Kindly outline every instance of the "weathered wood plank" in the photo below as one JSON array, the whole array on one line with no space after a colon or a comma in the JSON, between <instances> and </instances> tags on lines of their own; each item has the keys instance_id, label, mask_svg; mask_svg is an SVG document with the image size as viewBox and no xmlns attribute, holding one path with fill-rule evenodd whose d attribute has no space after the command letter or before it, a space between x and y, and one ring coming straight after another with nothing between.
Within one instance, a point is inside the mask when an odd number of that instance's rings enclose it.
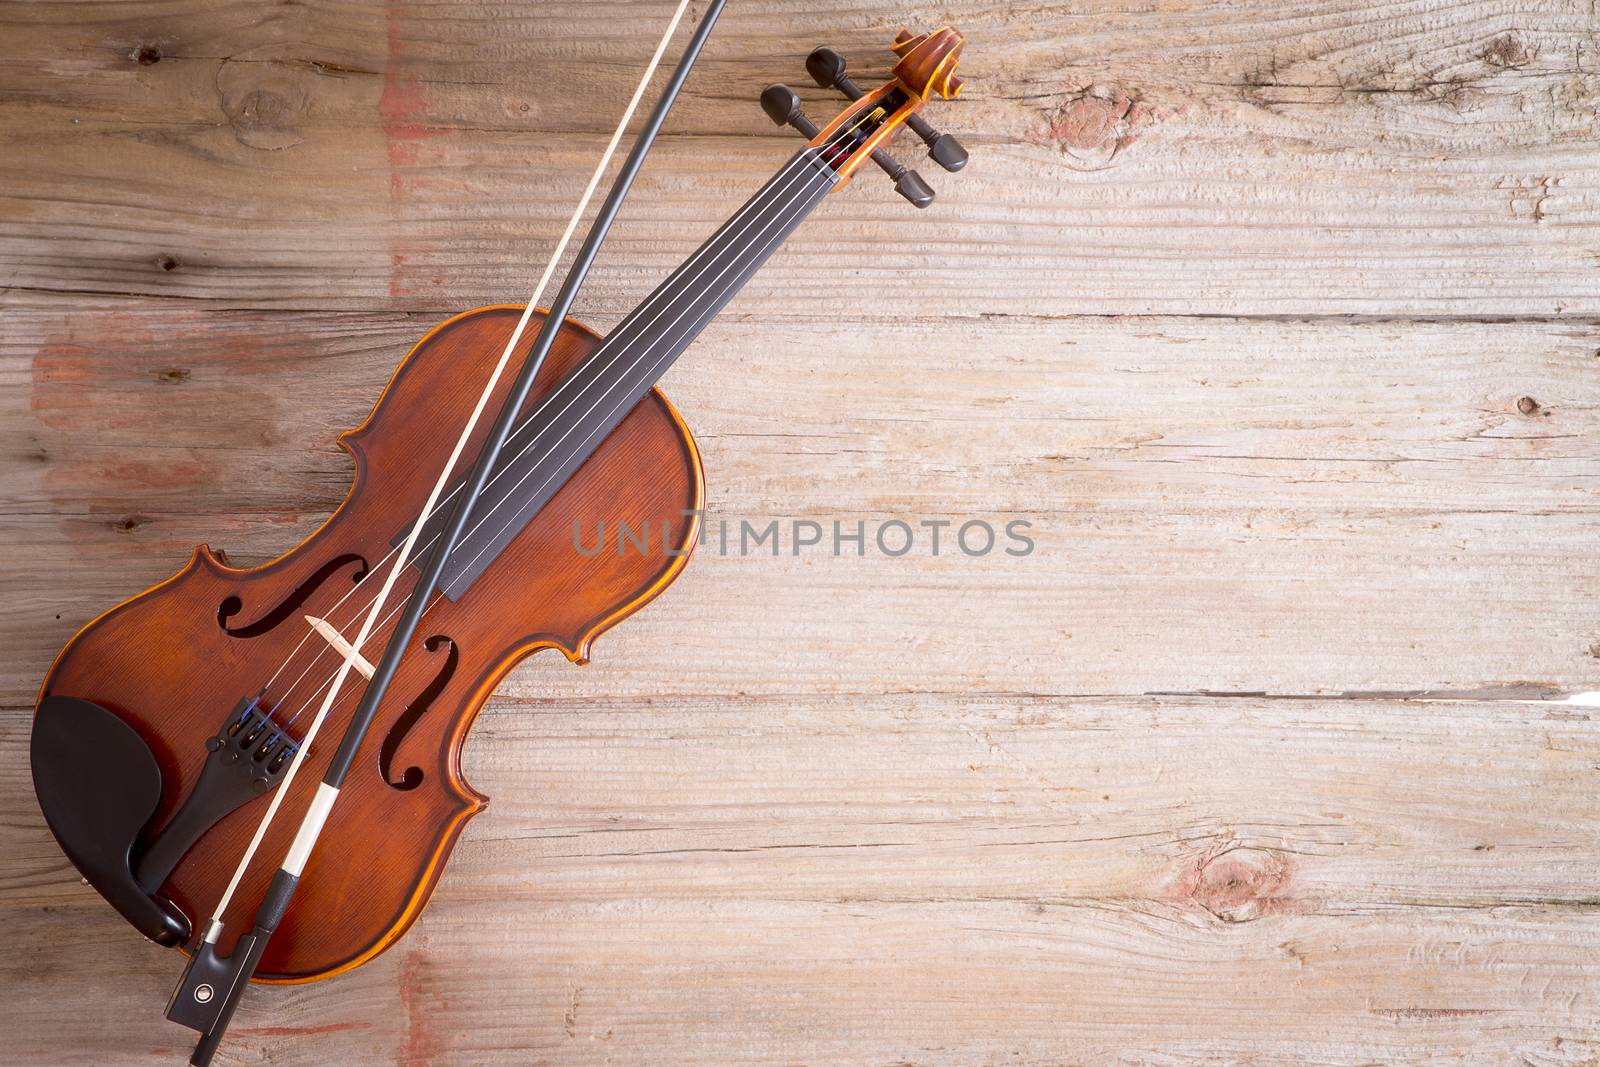
<instances>
[{"instance_id":1,"label":"weathered wood plank","mask_svg":"<svg viewBox=\"0 0 1600 1067\"><path fill-rule=\"evenodd\" d=\"M1085 3L1023 8L961 3L919 17L954 21L970 34L971 93L938 117L976 145L975 163L959 177L935 173L940 205L914 217L874 174L831 202L755 284L762 316L879 317L888 291L898 316L939 316L957 296L967 313L1427 314L1478 317L1600 313L1593 275L1600 204L1600 155L1594 148L1598 16L1580 4L1395 0L1378 5L1176 4L1152 14ZM450 309L523 294L539 252L553 241L658 14L640 4L546 4L527 14L475 3L263 7L179 2L156 8L115 4L9 5L0 65L0 134L14 150L0 163L0 300L116 300L121 293L233 307ZM787 156L793 137L773 131L753 103L760 86L776 78L804 81L799 59L823 37L847 49L866 70L883 68L884 12L856 1L819 5L747 4L730 12L630 207L591 293L598 306L619 314Z\"/></svg>"},{"instance_id":2,"label":"weathered wood plank","mask_svg":"<svg viewBox=\"0 0 1600 1067\"><path fill-rule=\"evenodd\" d=\"M1592 767L1600 749L1589 719L1500 704L1409 705L1375 700L808 698L494 702L469 753L468 773L496 802L472 827L430 910L403 946L333 986L260 991L247 1002L229 1052L243 1062L559 1063L1123 1063L1582 1062L1600 1047L1593 997ZM0 900L13 943L50 949L0 958L9 999L7 1048L27 1062L170 1062L177 1037L155 1014L177 960L131 937L69 875L42 827L7 815L1 833L11 862ZM100 1007L56 1042L61 989L95 990ZM23 796L19 758L0 761L0 796ZM8 719L0 750L20 758L25 732Z\"/></svg>"},{"instance_id":3,"label":"weathered wood plank","mask_svg":"<svg viewBox=\"0 0 1600 1067\"><path fill-rule=\"evenodd\" d=\"M1594 919L1595 729L1578 709L1332 693L1448 689L1527 696L1597 685L1594 546L1600 529L1600 244L1597 12L1570 0L990 5L890 10L853 0L732 4L584 297L582 316L609 327L793 148L759 116L754 95L826 40L875 73L897 24L952 21L969 34L969 95L934 116L974 146L973 167L955 178L924 164L941 200L914 215L871 174L828 203L667 380L705 450L715 515L734 522L732 553L710 542L663 600L603 641L587 671L545 657L515 672L483 715L467 753L467 776L496 801L470 828L432 908L397 950L331 985L256 991L223 1053L229 1062L967 1064L1591 1063L1600 1057ZM296 544L345 494L351 467L332 439L362 418L397 359L444 312L523 295L664 12L646 3L85 3L0 3L0 584L0 856L2 1060L21 1063L173 1063L185 1036L158 1018L178 960L136 940L72 875L33 804L25 757L29 706L49 659L78 624L169 572L202 540L256 562ZM788 553L793 522L1032 521L1033 555L928 555ZM786 523L784 554L738 554L739 520Z\"/></svg>"},{"instance_id":4,"label":"weathered wood plank","mask_svg":"<svg viewBox=\"0 0 1600 1067\"><path fill-rule=\"evenodd\" d=\"M710 477L713 534L676 588L638 620L603 639L595 667L514 676L511 690L603 694L917 690L1039 693L1466 688L1529 680L1584 689L1595 680L1592 548L1600 522L1595 327L1590 324L1311 324L1223 321L974 321L818 330L737 322L744 300L673 370L667 387L701 438ZM316 527L347 490L351 466L332 438L362 419L400 353L427 327L422 316L181 315L143 313L12 312L1 346L5 527L21 586L5 623L5 701L25 705L57 648L88 617L175 570L202 541L252 563L284 552ZM922 520L1032 521L1033 555L965 557L948 527L937 558ZM920 543L906 559L884 556L872 536L894 519L916 526ZM781 556L762 546L740 555L741 521L757 529L781 521ZM867 555L833 555L833 523L867 530ZM820 522L823 544L793 556L795 520ZM731 523L726 555L716 530Z\"/></svg>"}]
</instances>

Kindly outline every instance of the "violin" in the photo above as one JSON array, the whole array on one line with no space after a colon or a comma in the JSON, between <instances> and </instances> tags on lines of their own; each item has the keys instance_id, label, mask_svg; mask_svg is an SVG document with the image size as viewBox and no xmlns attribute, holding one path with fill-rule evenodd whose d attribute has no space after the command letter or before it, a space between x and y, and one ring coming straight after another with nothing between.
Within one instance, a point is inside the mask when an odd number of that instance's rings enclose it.
<instances>
[{"instance_id":1,"label":"violin","mask_svg":"<svg viewBox=\"0 0 1600 1067\"><path fill-rule=\"evenodd\" d=\"M707 483L693 434L655 382L814 208L870 161L888 173L898 193L921 209L934 199L927 183L884 151L899 128L911 127L944 170L961 170L967 152L919 114L927 101L959 94L960 34L948 27L895 38L893 75L875 89L857 87L838 53L821 47L806 62L815 82L849 98L839 115L820 127L807 118L793 89L774 84L760 98L768 117L803 134L807 143L605 337L565 315L569 292L549 312L510 303L467 310L428 330L399 365L364 422L338 439L355 464L352 488L332 516L301 544L261 567L232 567L224 553L202 544L178 573L90 620L64 647L43 679L30 747L36 794L53 834L84 879L144 937L192 957L167 1014L206 1035L194 1062L207 1061L243 986L320 980L357 967L396 943L423 911L465 826L488 802L461 774L461 748L482 705L518 661L547 648L586 665L596 637L651 602L682 572L698 539ZM583 551L573 533L600 525L665 534L633 552ZM340 743L313 743L314 724L347 731ZM524 386L496 372L497 357L527 377ZM454 469L457 455L478 456L472 477ZM287 857L277 869L253 857ZM476 416L499 409L494 426Z\"/></svg>"}]
</instances>

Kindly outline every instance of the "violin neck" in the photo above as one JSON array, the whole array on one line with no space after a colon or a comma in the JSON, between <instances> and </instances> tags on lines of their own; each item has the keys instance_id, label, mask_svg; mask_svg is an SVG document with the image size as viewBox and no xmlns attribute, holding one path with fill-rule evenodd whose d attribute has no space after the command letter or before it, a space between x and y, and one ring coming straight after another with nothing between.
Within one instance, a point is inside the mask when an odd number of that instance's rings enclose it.
<instances>
[{"instance_id":1,"label":"violin neck","mask_svg":"<svg viewBox=\"0 0 1600 1067\"><path fill-rule=\"evenodd\" d=\"M838 177L809 146L796 155L608 335L590 362L614 361L620 372L636 362L640 397L683 351L837 183Z\"/></svg>"},{"instance_id":2,"label":"violin neck","mask_svg":"<svg viewBox=\"0 0 1600 1067\"><path fill-rule=\"evenodd\" d=\"M552 395L556 402L536 406L534 413L513 432L490 485L473 509L476 516L493 511L495 518L466 534L453 550L438 587L452 599L459 597L651 388L679 356L840 179L810 146L795 156L609 334L587 360L570 374Z\"/></svg>"}]
</instances>

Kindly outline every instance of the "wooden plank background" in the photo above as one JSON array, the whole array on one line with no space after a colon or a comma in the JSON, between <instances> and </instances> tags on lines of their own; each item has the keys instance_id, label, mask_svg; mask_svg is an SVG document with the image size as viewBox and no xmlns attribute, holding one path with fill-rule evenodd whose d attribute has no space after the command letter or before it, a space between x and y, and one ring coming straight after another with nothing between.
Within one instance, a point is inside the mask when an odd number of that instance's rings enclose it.
<instances>
[{"instance_id":1,"label":"wooden plank background","mask_svg":"<svg viewBox=\"0 0 1600 1067\"><path fill-rule=\"evenodd\" d=\"M1600 736L1587 713L1481 700L1600 687L1600 18L1590 0L1256 0L913 5L733 0L583 296L580 318L607 329L794 149L754 103L764 83L788 79L822 118L835 103L804 85L803 55L828 42L876 76L895 28L952 22L968 34L967 95L932 115L973 149L961 176L921 164L940 200L915 214L872 172L829 201L670 374L666 386L702 441L716 514L756 520L1028 519L1039 548L1029 557L699 555L667 596L600 643L585 671L545 657L518 669L479 721L466 771L495 804L471 825L429 911L394 951L332 983L252 992L225 1049L226 1062L458 1064L1579 1064L1600 1062ZM25 755L33 696L54 651L98 610L172 572L202 540L245 562L271 559L319 524L349 485L334 435L361 419L405 348L445 313L523 295L669 7L638 2L268 4L233 0L0 2L0 472L4 667L0 679L0 1060L28 1064L181 1063L186 1035L160 1018L179 960L138 940L72 875L34 805Z\"/></svg>"}]
</instances>

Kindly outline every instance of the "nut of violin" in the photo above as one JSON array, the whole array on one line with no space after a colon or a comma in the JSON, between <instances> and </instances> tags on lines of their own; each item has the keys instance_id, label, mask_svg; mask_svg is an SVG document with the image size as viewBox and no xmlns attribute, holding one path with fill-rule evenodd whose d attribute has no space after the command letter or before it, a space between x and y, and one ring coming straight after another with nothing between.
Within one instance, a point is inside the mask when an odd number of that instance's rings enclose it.
<instances>
[{"instance_id":1,"label":"nut of violin","mask_svg":"<svg viewBox=\"0 0 1600 1067\"><path fill-rule=\"evenodd\" d=\"M962 36L951 27L946 26L930 33L913 34L908 30L902 30L891 47L900 58L894 69L894 76L907 90L925 101L931 93L937 93L948 100L960 92L963 82L955 73L964 43Z\"/></svg>"}]
</instances>

